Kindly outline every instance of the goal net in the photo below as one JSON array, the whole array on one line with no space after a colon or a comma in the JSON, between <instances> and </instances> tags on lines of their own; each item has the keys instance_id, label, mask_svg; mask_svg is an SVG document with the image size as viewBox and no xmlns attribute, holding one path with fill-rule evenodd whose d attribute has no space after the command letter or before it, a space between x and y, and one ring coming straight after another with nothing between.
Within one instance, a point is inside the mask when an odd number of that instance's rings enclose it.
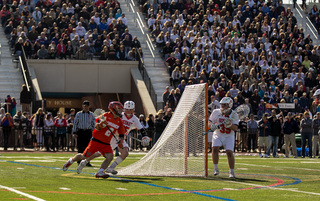
<instances>
[{"instance_id":1,"label":"goal net","mask_svg":"<svg viewBox=\"0 0 320 201\"><path fill-rule=\"evenodd\" d=\"M208 115L207 108L208 104L207 91L207 84L198 84L186 86L178 105L174 113L157 142L147 154L140 160L130 165L119 170L118 175L129 175L152 176L207 176L207 135L203 136L207 129L207 123Z\"/></svg>"}]
</instances>

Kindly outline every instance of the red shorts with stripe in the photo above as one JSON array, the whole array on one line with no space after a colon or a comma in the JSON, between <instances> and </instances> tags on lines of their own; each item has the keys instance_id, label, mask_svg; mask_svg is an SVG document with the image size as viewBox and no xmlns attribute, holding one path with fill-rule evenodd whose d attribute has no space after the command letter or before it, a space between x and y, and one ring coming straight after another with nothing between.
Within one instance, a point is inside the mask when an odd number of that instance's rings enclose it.
<instances>
[{"instance_id":1,"label":"red shorts with stripe","mask_svg":"<svg viewBox=\"0 0 320 201\"><path fill-rule=\"evenodd\" d=\"M105 153L112 153L113 155L113 151L110 145L107 145L94 141L91 140L89 143L89 144L83 153L83 154L85 157L89 157L93 154L99 151L104 157Z\"/></svg>"}]
</instances>

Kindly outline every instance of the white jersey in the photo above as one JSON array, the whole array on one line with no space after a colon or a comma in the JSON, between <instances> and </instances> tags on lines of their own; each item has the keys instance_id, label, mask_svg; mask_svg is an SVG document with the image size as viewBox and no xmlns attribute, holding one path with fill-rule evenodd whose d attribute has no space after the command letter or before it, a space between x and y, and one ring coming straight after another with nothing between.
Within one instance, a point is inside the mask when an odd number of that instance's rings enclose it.
<instances>
[{"instance_id":1,"label":"white jersey","mask_svg":"<svg viewBox=\"0 0 320 201\"><path fill-rule=\"evenodd\" d=\"M140 122L138 118L134 115L130 118L127 117L123 111L122 115L122 119L124 126L127 132L129 129L131 130L136 128L140 130L140 129L144 128L143 127ZM115 139L116 138L112 138L110 143L113 150L114 149L115 149L118 145ZM125 147L129 148L129 146L127 142L130 139L125 139L123 143L123 147Z\"/></svg>"},{"instance_id":2,"label":"white jersey","mask_svg":"<svg viewBox=\"0 0 320 201\"><path fill-rule=\"evenodd\" d=\"M231 112L229 116L230 117L226 117L226 116L222 114L220 109L217 109L213 110L209 118L209 121L217 125L221 124L226 118L230 118L232 120L232 124L238 125L239 123L239 117L237 113L233 110ZM220 127L220 129L215 130L214 134L230 134L234 135L235 132L229 128L225 128L223 124Z\"/></svg>"},{"instance_id":3,"label":"white jersey","mask_svg":"<svg viewBox=\"0 0 320 201\"><path fill-rule=\"evenodd\" d=\"M143 127L140 122L138 118L134 115L130 118L127 117L123 111L122 116L123 123L126 129L126 131L128 131L130 127L130 130L133 129L137 128L139 130L143 128Z\"/></svg>"}]
</instances>

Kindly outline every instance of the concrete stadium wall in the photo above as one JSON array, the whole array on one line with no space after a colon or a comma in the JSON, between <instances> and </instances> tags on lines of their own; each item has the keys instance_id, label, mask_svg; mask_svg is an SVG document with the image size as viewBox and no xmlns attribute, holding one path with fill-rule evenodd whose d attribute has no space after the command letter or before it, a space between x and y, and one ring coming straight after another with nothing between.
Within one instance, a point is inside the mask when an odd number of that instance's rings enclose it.
<instances>
[{"instance_id":1,"label":"concrete stadium wall","mask_svg":"<svg viewBox=\"0 0 320 201\"><path fill-rule=\"evenodd\" d=\"M137 68L139 62L131 61L113 61L83 60L28 60L29 65L34 69L40 88L41 92L85 93L131 93L131 75L130 68Z\"/></svg>"},{"instance_id":2,"label":"concrete stadium wall","mask_svg":"<svg viewBox=\"0 0 320 201\"><path fill-rule=\"evenodd\" d=\"M146 115L150 113L155 114L156 110L149 95L147 88L138 69L138 62L134 61L113 61L83 60L28 60L28 63L32 70L33 80L37 80L39 91L53 93L99 93L98 101L93 99L96 97L82 97L89 100L97 107L107 108L107 102L120 98L121 101L130 100L135 101L137 115L141 114L141 113ZM60 100L59 98L52 100ZM65 98L62 100L69 100Z\"/></svg>"}]
</instances>

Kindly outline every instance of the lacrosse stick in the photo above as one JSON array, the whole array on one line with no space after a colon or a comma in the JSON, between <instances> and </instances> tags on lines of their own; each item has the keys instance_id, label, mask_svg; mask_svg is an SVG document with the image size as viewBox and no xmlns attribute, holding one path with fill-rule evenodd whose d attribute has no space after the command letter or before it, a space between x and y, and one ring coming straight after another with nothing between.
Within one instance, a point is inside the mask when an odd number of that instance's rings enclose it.
<instances>
[{"instance_id":1,"label":"lacrosse stick","mask_svg":"<svg viewBox=\"0 0 320 201\"><path fill-rule=\"evenodd\" d=\"M128 128L126 134L125 132L125 136L137 141L142 143L142 146L149 146L150 142L150 138L146 136L141 139L143 140L141 140L130 135L127 134L131 133L129 132L136 128L134 124L130 124L132 125ZM147 138L149 139L146 139Z\"/></svg>"},{"instance_id":2,"label":"lacrosse stick","mask_svg":"<svg viewBox=\"0 0 320 201\"><path fill-rule=\"evenodd\" d=\"M141 140L132 136L127 135L129 136L126 137L130 137L130 138L142 143L142 146L149 146L150 142L151 141L149 137L145 136L141 139L143 140Z\"/></svg>"},{"instance_id":3,"label":"lacrosse stick","mask_svg":"<svg viewBox=\"0 0 320 201\"><path fill-rule=\"evenodd\" d=\"M248 116L250 112L250 108L247 105L243 104L239 106L235 109L235 110L239 117L239 119L242 119ZM203 134L203 136L209 133L210 132L215 132L210 129L208 131ZM217 125L217 128L220 128L218 127L225 123L226 120L223 121L223 122Z\"/></svg>"}]
</instances>

